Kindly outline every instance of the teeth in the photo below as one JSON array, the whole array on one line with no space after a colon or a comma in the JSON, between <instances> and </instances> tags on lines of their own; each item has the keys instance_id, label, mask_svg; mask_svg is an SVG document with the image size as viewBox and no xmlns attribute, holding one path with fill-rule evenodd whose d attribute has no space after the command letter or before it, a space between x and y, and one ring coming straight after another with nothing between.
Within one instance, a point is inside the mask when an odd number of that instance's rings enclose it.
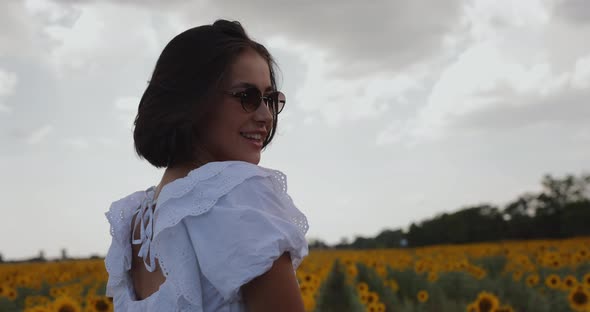
<instances>
[{"instance_id":1,"label":"teeth","mask_svg":"<svg viewBox=\"0 0 590 312\"><path fill-rule=\"evenodd\" d=\"M259 134L253 134L241 133L241 135L245 137L250 139L261 140L262 136Z\"/></svg>"}]
</instances>

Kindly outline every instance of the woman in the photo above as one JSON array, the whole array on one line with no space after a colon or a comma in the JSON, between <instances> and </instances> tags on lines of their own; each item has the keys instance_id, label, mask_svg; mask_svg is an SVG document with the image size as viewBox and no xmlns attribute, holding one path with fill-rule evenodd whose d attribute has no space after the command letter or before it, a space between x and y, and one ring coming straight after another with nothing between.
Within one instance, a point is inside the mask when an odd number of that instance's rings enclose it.
<instances>
[{"instance_id":1,"label":"woman","mask_svg":"<svg viewBox=\"0 0 590 312\"><path fill-rule=\"evenodd\" d=\"M276 88L273 58L263 46L250 39L238 22L218 20L214 23L186 30L171 40L160 55L148 86L141 99L135 121L134 137L136 153L157 168L167 167L159 185L135 192L113 203L106 215L111 225L112 242L105 260L109 278L105 294L112 298L116 311L305 311L295 271L309 250L305 237L308 227L306 216L297 209L287 191L286 176L279 171L258 166L261 152L271 141L277 128L277 118L285 103L285 95Z\"/></svg>"}]
</instances>

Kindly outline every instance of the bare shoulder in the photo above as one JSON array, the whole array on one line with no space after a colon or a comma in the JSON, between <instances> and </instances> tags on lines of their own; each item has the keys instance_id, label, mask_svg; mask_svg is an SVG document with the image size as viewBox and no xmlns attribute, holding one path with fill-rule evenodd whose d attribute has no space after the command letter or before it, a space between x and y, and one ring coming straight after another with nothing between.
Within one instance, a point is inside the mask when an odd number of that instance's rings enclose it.
<instances>
[{"instance_id":1,"label":"bare shoulder","mask_svg":"<svg viewBox=\"0 0 590 312\"><path fill-rule=\"evenodd\" d=\"M274 263L270 270L263 274L257 277L241 287L242 295L247 311L263 312L268 311L304 312L304 304L289 253L285 251Z\"/></svg>"}]
</instances>

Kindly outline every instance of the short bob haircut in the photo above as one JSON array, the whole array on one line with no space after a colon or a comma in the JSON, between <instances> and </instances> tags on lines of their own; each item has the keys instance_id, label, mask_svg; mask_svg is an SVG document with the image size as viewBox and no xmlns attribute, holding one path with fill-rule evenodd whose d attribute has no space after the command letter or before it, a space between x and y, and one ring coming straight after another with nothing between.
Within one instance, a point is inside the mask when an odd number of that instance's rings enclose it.
<instances>
[{"instance_id":1,"label":"short bob haircut","mask_svg":"<svg viewBox=\"0 0 590 312\"><path fill-rule=\"evenodd\" d=\"M198 160L199 134L195 127L202 122L215 106L216 92L228 77L230 66L245 49L252 49L258 53L266 60L269 67L272 88L276 90L275 70L276 62L264 46L250 39L239 22L219 19L211 25L205 25L189 29L175 36L164 48L158 60L148 85L139 103L138 112L134 122L135 127L133 134L135 150L138 156L145 159L157 168L170 167ZM277 126L277 116L275 115L268 135L263 141L263 150L273 139Z\"/></svg>"}]
</instances>

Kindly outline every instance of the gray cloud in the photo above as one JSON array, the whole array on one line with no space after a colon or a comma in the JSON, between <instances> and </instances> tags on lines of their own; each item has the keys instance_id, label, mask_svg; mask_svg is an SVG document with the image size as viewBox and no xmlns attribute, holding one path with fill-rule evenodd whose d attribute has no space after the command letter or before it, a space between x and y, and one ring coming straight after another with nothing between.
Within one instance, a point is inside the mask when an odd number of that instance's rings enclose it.
<instances>
[{"instance_id":1,"label":"gray cloud","mask_svg":"<svg viewBox=\"0 0 590 312\"><path fill-rule=\"evenodd\" d=\"M558 1L554 9L554 14L559 17L563 19L574 23L585 24L590 25L590 3L586 0L562 0Z\"/></svg>"},{"instance_id":2,"label":"gray cloud","mask_svg":"<svg viewBox=\"0 0 590 312\"><path fill-rule=\"evenodd\" d=\"M256 33L288 36L292 40L309 44L311 49L320 49L327 52L329 59L340 65L337 75L354 77L360 74L398 71L412 64L439 53L443 37L459 25L462 5L462 1L433 2L429 1L392 1L383 0L367 2L330 1L312 2L267 2L257 1L252 5L238 6L232 1L213 1L211 6L216 9L213 13L225 16L239 15L243 18L245 27L251 27Z\"/></svg>"},{"instance_id":3,"label":"gray cloud","mask_svg":"<svg viewBox=\"0 0 590 312\"><path fill-rule=\"evenodd\" d=\"M590 117L590 107L587 100L590 96L590 89L582 90L569 90L546 96L520 96L511 90L498 90L497 95L502 97L494 103L476 111L465 114L454 120L450 126L456 130L465 129L471 129L501 131L510 131L514 129L528 127L540 124L567 127L586 127L590 131L588 124Z\"/></svg>"},{"instance_id":4,"label":"gray cloud","mask_svg":"<svg viewBox=\"0 0 590 312\"><path fill-rule=\"evenodd\" d=\"M2 18L0 18L0 57L5 55L16 54L15 52L22 52L27 51L31 54L35 54L33 51L33 39L35 36L35 22L32 23L25 18L28 14L26 9L22 1L0 1L0 12L2 12Z\"/></svg>"},{"instance_id":5,"label":"gray cloud","mask_svg":"<svg viewBox=\"0 0 590 312\"><path fill-rule=\"evenodd\" d=\"M463 0L450 0L443 3L424 0L412 1L394 1L382 0L369 2L327 1L316 2L306 1L251 1L246 5L239 4L235 1L202 1L192 2L179 0L170 2L146 1L112 1L118 3L165 10L183 15L184 21L204 21L193 25L213 23L216 18L238 19L252 36L258 40L277 36L288 37L289 40L307 45L312 49L320 50L327 53L330 61L335 62L338 68L334 75L353 77L370 73L395 72L440 53L441 46L446 35L460 27ZM98 1L55 0L62 3L93 3Z\"/></svg>"}]
</instances>

